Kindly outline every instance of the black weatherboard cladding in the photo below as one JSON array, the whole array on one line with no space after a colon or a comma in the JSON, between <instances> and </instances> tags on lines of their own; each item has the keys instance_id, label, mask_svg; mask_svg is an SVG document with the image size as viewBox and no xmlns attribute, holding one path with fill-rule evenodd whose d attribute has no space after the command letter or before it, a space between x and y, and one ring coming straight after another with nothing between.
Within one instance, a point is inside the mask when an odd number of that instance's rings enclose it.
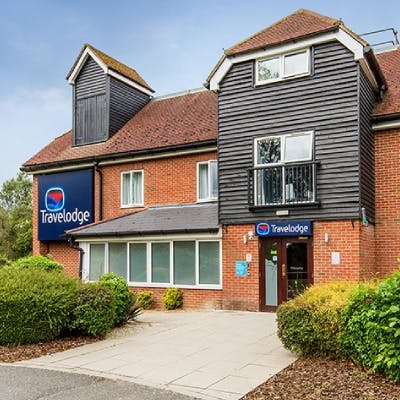
<instances>
[{"instance_id":1,"label":"black weatherboard cladding","mask_svg":"<svg viewBox=\"0 0 400 400\"><path fill-rule=\"evenodd\" d=\"M78 145L106 140L108 132L107 121L106 77L103 71L97 63L90 57L89 57L80 72L76 80L74 87L74 144Z\"/></svg>"},{"instance_id":2,"label":"black weatherboard cladding","mask_svg":"<svg viewBox=\"0 0 400 400\"><path fill-rule=\"evenodd\" d=\"M99 65L89 56L77 78L74 88L74 145L82 145L107 140L132 118L150 99L150 97L125 83L111 76L105 74Z\"/></svg>"},{"instance_id":3,"label":"black weatherboard cladding","mask_svg":"<svg viewBox=\"0 0 400 400\"><path fill-rule=\"evenodd\" d=\"M374 222L375 218L375 195L374 150L374 134L371 127L371 116L376 99L376 97L360 67L360 81L359 79L360 89L359 93L360 97L359 105L360 107L360 206L365 208L368 219Z\"/></svg>"},{"instance_id":4,"label":"black weatherboard cladding","mask_svg":"<svg viewBox=\"0 0 400 400\"><path fill-rule=\"evenodd\" d=\"M149 96L137 90L110 76L109 78L110 88L109 97L110 95L110 115L109 120L110 136L117 132L120 128L150 100Z\"/></svg>"},{"instance_id":5,"label":"black weatherboard cladding","mask_svg":"<svg viewBox=\"0 0 400 400\"><path fill-rule=\"evenodd\" d=\"M360 218L359 143L359 118L358 93L359 65L355 62L353 54L338 42L333 42L315 46L312 51L313 75L255 87L253 75L254 61L249 61L234 65L222 81L218 98L219 138L219 178L220 224L251 223L264 219L279 219L276 215L276 208L265 208L255 211L249 210L247 192L247 169L253 168L253 145L255 137L309 130L314 130L314 160L320 162L317 171L317 199L320 205L309 207L287 207L290 211L286 219L327 219ZM365 179L365 189L367 192L374 183ZM367 107L361 111L364 119L370 107L369 102ZM366 139L363 144L370 145Z\"/></svg>"}]
</instances>

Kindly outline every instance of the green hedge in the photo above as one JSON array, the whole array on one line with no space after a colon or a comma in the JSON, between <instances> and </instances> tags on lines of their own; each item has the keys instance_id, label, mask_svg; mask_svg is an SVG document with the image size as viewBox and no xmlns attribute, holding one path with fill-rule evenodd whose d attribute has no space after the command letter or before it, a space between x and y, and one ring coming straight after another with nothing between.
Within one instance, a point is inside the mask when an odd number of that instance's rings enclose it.
<instances>
[{"instance_id":1,"label":"green hedge","mask_svg":"<svg viewBox=\"0 0 400 400\"><path fill-rule=\"evenodd\" d=\"M132 294L129 290L127 283L125 279L113 273L109 273L101 276L99 280L100 283L110 289L114 296L116 309L115 312L115 325L122 324L126 319L132 300Z\"/></svg>"},{"instance_id":2,"label":"green hedge","mask_svg":"<svg viewBox=\"0 0 400 400\"><path fill-rule=\"evenodd\" d=\"M342 352L339 342L339 336L341 329L341 312L346 305L351 294L355 287L355 284L347 282L332 282L326 284L316 285L309 288L302 294L287 302L279 306L277 311L278 335L282 342L285 348L296 353L307 356L317 356L342 357Z\"/></svg>"},{"instance_id":3,"label":"green hedge","mask_svg":"<svg viewBox=\"0 0 400 400\"><path fill-rule=\"evenodd\" d=\"M75 304L77 281L61 272L49 272L35 268L30 269L8 268L1 268L0 273L0 345L14 345L39 342L52 340L58 337L62 331L70 325L70 317Z\"/></svg>"},{"instance_id":4,"label":"green hedge","mask_svg":"<svg viewBox=\"0 0 400 400\"><path fill-rule=\"evenodd\" d=\"M343 322L344 328L341 337L341 343L344 349L355 362L376 371L382 372L387 376L395 381L400 383L400 272L398 271L374 287L363 285L352 297L348 305L343 311Z\"/></svg>"},{"instance_id":5,"label":"green hedge","mask_svg":"<svg viewBox=\"0 0 400 400\"><path fill-rule=\"evenodd\" d=\"M63 271L63 266L59 263L55 261L49 256L35 255L37 256L29 256L21 258L12 263L12 266L18 268L26 268L28 269L33 268L37 268L42 269L48 271Z\"/></svg>"},{"instance_id":6,"label":"green hedge","mask_svg":"<svg viewBox=\"0 0 400 400\"><path fill-rule=\"evenodd\" d=\"M116 317L116 307L114 294L112 292L108 287L97 282L92 283L82 284L78 287L77 293L76 305L73 311L71 327L82 334L94 336L101 336L109 332L114 325Z\"/></svg>"}]
</instances>

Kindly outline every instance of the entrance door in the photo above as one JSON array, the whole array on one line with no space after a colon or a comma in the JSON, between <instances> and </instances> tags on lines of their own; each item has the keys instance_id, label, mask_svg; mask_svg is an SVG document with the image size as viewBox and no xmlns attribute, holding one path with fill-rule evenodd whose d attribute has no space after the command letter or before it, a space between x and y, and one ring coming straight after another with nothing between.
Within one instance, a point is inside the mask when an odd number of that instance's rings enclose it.
<instances>
[{"instance_id":1,"label":"entrance door","mask_svg":"<svg viewBox=\"0 0 400 400\"><path fill-rule=\"evenodd\" d=\"M268 238L260 240L260 309L266 311L275 311L278 305L287 300L290 299L303 292L306 287L311 284L313 280L312 249L312 238Z\"/></svg>"}]
</instances>

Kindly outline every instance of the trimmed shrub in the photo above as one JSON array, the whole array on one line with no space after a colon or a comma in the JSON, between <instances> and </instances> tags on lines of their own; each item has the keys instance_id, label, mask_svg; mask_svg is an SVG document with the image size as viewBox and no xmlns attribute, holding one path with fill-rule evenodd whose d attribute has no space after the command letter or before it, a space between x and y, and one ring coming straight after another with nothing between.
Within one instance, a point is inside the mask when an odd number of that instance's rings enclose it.
<instances>
[{"instance_id":1,"label":"trimmed shrub","mask_svg":"<svg viewBox=\"0 0 400 400\"><path fill-rule=\"evenodd\" d=\"M110 289L104 285L97 282L92 283L82 284L78 287L77 294L77 301L76 306L73 312L73 319L71 324L71 328L77 330L79 333L94 336L101 336L109 332L114 325L116 314L115 298L114 295Z\"/></svg>"},{"instance_id":2,"label":"trimmed shrub","mask_svg":"<svg viewBox=\"0 0 400 400\"><path fill-rule=\"evenodd\" d=\"M164 307L168 310L172 310L180 307L183 303L183 293L181 289L179 288L167 288L163 296L163 303Z\"/></svg>"},{"instance_id":3,"label":"trimmed shrub","mask_svg":"<svg viewBox=\"0 0 400 400\"><path fill-rule=\"evenodd\" d=\"M0 344L7 345L16 345L49 341L59 337L61 332L69 326L71 313L74 308L77 285L77 281L61 272L49 272L35 268L30 269L8 268L1 268L0 273Z\"/></svg>"},{"instance_id":4,"label":"trimmed shrub","mask_svg":"<svg viewBox=\"0 0 400 400\"><path fill-rule=\"evenodd\" d=\"M33 268L37 268L48 271L63 271L63 266L59 263L53 260L50 255L47 256L37 255L35 256L29 256L21 258L12 263L12 267L29 269Z\"/></svg>"},{"instance_id":5,"label":"trimmed shrub","mask_svg":"<svg viewBox=\"0 0 400 400\"><path fill-rule=\"evenodd\" d=\"M143 309L150 309L154 301L153 293L150 291L143 291L139 293L138 292L136 301L139 306Z\"/></svg>"},{"instance_id":6,"label":"trimmed shrub","mask_svg":"<svg viewBox=\"0 0 400 400\"><path fill-rule=\"evenodd\" d=\"M344 329L340 339L344 349L354 361L375 371L382 372L387 376L395 381L400 383L400 271L397 271L374 287L364 285L352 296L348 306L344 309L343 316Z\"/></svg>"},{"instance_id":7,"label":"trimmed shrub","mask_svg":"<svg viewBox=\"0 0 400 400\"><path fill-rule=\"evenodd\" d=\"M115 319L114 324L117 325L122 324L126 319L127 314L132 302L132 294L129 290L127 283L125 279L113 273L108 273L101 276L99 282L109 288L113 294L115 299Z\"/></svg>"},{"instance_id":8,"label":"trimmed shrub","mask_svg":"<svg viewBox=\"0 0 400 400\"><path fill-rule=\"evenodd\" d=\"M311 355L315 356L342 357L341 348L338 341L341 328L341 313L356 285L348 282L331 282L326 284L316 285L309 288L302 294L287 302L279 306L277 311L278 335L285 348L296 353L307 356Z\"/></svg>"}]
</instances>

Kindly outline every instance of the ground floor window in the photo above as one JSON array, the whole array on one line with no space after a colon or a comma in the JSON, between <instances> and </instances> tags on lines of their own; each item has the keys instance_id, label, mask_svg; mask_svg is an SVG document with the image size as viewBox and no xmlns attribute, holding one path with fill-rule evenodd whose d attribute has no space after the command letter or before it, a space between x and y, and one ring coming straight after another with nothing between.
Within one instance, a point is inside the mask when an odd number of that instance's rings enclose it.
<instances>
[{"instance_id":1,"label":"ground floor window","mask_svg":"<svg viewBox=\"0 0 400 400\"><path fill-rule=\"evenodd\" d=\"M112 272L123 277L132 285L141 285L160 286L169 285L195 287L221 287L221 244L219 240L172 240L170 241L121 242L97 243L89 243L87 269L87 276L90 281L97 280L103 273Z\"/></svg>"}]
</instances>

